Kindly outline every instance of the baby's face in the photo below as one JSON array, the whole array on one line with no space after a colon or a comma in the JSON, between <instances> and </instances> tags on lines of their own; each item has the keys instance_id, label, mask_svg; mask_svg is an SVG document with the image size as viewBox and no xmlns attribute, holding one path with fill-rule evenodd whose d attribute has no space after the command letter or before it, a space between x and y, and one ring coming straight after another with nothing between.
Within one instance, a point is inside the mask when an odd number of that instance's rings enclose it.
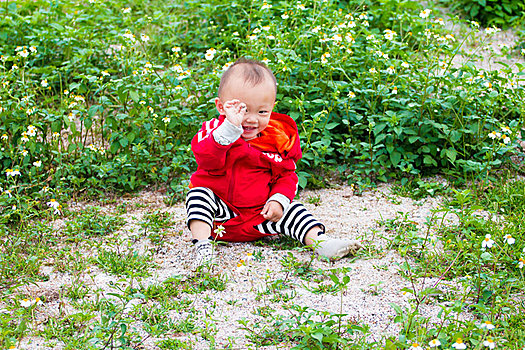
<instances>
[{"instance_id":1,"label":"baby's face","mask_svg":"<svg viewBox=\"0 0 525 350\"><path fill-rule=\"evenodd\" d=\"M226 90L220 98L222 103L236 99L240 101L246 105L246 112L242 121L241 125L244 131L241 137L245 140L250 140L256 138L260 132L264 130L267 126L275 103L276 94L274 81L269 77L256 86L252 86L245 84L241 78L237 77L232 77L232 81L230 81Z\"/></svg>"}]
</instances>

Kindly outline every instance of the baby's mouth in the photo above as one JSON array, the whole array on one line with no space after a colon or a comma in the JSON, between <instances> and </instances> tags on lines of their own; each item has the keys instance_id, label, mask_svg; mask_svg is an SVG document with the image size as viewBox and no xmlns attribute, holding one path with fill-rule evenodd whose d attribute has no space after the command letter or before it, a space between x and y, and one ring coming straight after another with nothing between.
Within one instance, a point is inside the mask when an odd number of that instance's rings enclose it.
<instances>
[{"instance_id":1,"label":"baby's mouth","mask_svg":"<svg viewBox=\"0 0 525 350\"><path fill-rule=\"evenodd\" d=\"M256 127L254 126L243 126L243 130L246 131L252 131L256 129Z\"/></svg>"}]
</instances>

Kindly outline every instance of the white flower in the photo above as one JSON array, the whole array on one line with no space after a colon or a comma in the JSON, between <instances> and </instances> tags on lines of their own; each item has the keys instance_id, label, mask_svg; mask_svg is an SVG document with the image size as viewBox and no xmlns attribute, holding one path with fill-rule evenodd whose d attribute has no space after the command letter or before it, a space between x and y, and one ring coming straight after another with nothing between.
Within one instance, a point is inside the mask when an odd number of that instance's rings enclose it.
<instances>
[{"instance_id":1,"label":"white flower","mask_svg":"<svg viewBox=\"0 0 525 350\"><path fill-rule=\"evenodd\" d=\"M75 120L76 116L76 114L72 112L71 111L68 115L68 119L71 123L72 122Z\"/></svg>"},{"instance_id":2,"label":"white flower","mask_svg":"<svg viewBox=\"0 0 525 350\"><path fill-rule=\"evenodd\" d=\"M24 149L25 150L21 150L23 151L21 152L23 157L25 157L30 153L28 151Z\"/></svg>"},{"instance_id":3,"label":"white flower","mask_svg":"<svg viewBox=\"0 0 525 350\"><path fill-rule=\"evenodd\" d=\"M503 142L506 144L509 144L511 141L510 137L509 137L506 135L502 135Z\"/></svg>"},{"instance_id":4,"label":"white flower","mask_svg":"<svg viewBox=\"0 0 525 350\"><path fill-rule=\"evenodd\" d=\"M494 349L496 346L494 341L490 338L489 338L483 342L483 344L484 346L489 348L490 349Z\"/></svg>"},{"instance_id":5,"label":"white flower","mask_svg":"<svg viewBox=\"0 0 525 350\"><path fill-rule=\"evenodd\" d=\"M351 90L348 94L348 96L351 100L352 99L356 97L356 94L353 92Z\"/></svg>"},{"instance_id":6,"label":"white flower","mask_svg":"<svg viewBox=\"0 0 525 350\"><path fill-rule=\"evenodd\" d=\"M428 343L431 348L438 347L442 344L440 342L438 339L434 339Z\"/></svg>"},{"instance_id":7,"label":"white flower","mask_svg":"<svg viewBox=\"0 0 525 350\"><path fill-rule=\"evenodd\" d=\"M507 244L511 245L515 243L515 239L509 234L508 234L504 236L504 238Z\"/></svg>"},{"instance_id":8,"label":"white flower","mask_svg":"<svg viewBox=\"0 0 525 350\"><path fill-rule=\"evenodd\" d=\"M412 343L409 349L412 350L423 350L423 348L417 343Z\"/></svg>"},{"instance_id":9,"label":"white flower","mask_svg":"<svg viewBox=\"0 0 525 350\"><path fill-rule=\"evenodd\" d=\"M266 2L264 2L261 8L263 10L269 9L272 8L272 5L271 5Z\"/></svg>"},{"instance_id":10,"label":"white flower","mask_svg":"<svg viewBox=\"0 0 525 350\"><path fill-rule=\"evenodd\" d=\"M492 132L488 134L488 137L494 140L496 138L497 138L496 132L494 131L492 131Z\"/></svg>"},{"instance_id":11,"label":"white flower","mask_svg":"<svg viewBox=\"0 0 525 350\"><path fill-rule=\"evenodd\" d=\"M353 28L356 27L356 23L352 20L351 20L347 23L347 27L349 28Z\"/></svg>"},{"instance_id":12,"label":"white flower","mask_svg":"<svg viewBox=\"0 0 525 350\"><path fill-rule=\"evenodd\" d=\"M429 17L430 14L432 10L428 9L424 9L426 10L421 11L419 15L420 17L424 19Z\"/></svg>"},{"instance_id":13,"label":"white flower","mask_svg":"<svg viewBox=\"0 0 525 350\"><path fill-rule=\"evenodd\" d=\"M439 25L444 26L445 24L444 20L442 19L444 18L438 18L434 20L434 24L435 23Z\"/></svg>"},{"instance_id":14,"label":"white flower","mask_svg":"<svg viewBox=\"0 0 525 350\"><path fill-rule=\"evenodd\" d=\"M286 11L285 13L281 15L281 18L284 19L288 19L289 17L289 16Z\"/></svg>"},{"instance_id":15,"label":"white flower","mask_svg":"<svg viewBox=\"0 0 525 350\"><path fill-rule=\"evenodd\" d=\"M29 125L28 127L27 134L28 136L33 137L36 135L37 128L32 125Z\"/></svg>"},{"instance_id":16,"label":"white flower","mask_svg":"<svg viewBox=\"0 0 525 350\"><path fill-rule=\"evenodd\" d=\"M181 51L181 48L177 46L174 47L170 50L175 53L177 53Z\"/></svg>"},{"instance_id":17,"label":"white flower","mask_svg":"<svg viewBox=\"0 0 525 350\"><path fill-rule=\"evenodd\" d=\"M168 124L170 121L171 120L170 117L163 117L162 120L165 124Z\"/></svg>"},{"instance_id":18,"label":"white flower","mask_svg":"<svg viewBox=\"0 0 525 350\"><path fill-rule=\"evenodd\" d=\"M1 137L1 139L5 141L6 140L8 139L8 135L4 133Z\"/></svg>"},{"instance_id":19,"label":"white flower","mask_svg":"<svg viewBox=\"0 0 525 350\"><path fill-rule=\"evenodd\" d=\"M490 28L486 28L485 31L487 35L491 35L496 33L502 30L496 27L492 27Z\"/></svg>"},{"instance_id":20,"label":"white flower","mask_svg":"<svg viewBox=\"0 0 525 350\"><path fill-rule=\"evenodd\" d=\"M205 56L206 60L210 61L213 60L214 57L216 53L216 50L213 48L211 48L207 50Z\"/></svg>"},{"instance_id":21,"label":"white flower","mask_svg":"<svg viewBox=\"0 0 525 350\"><path fill-rule=\"evenodd\" d=\"M390 41L394 39L397 35L397 33L389 29L385 29L387 30L384 30L384 35L385 39L389 40Z\"/></svg>"},{"instance_id":22,"label":"white flower","mask_svg":"<svg viewBox=\"0 0 525 350\"><path fill-rule=\"evenodd\" d=\"M366 13L362 13L357 17L361 20L367 20L368 18L368 17Z\"/></svg>"},{"instance_id":23,"label":"white flower","mask_svg":"<svg viewBox=\"0 0 525 350\"><path fill-rule=\"evenodd\" d=\"M491 235L487 233L483 241L482 242L482 247L485 248L491 248L493 246L494 242L491 238Z\"/></svg>"},{"instance_id":24,"label":"white flower","mask_svg":"<svg viewBox=\"0 0 525 350\"><path fill-rule=\"evenodd\" d=\"M17 169L6 169L6 175L7 177L11 177L20 176L21 174L19 170Z\"/></svg>"},{"instance_id":25,"label":"white flower","mask_svg":"<svg viewBox=\"0 0 525 350\"><path fill-rule=\"evenodd\" d=\"M129 7L125 7L127 8L123 8L122 11L123 13L127 14L131 12L131 8Z\"/></svg>"},{"instance_id":26,"label":"white flower","mask_svg":"<svg viewBox=\"0 0 525 350\"><path fill-rule=\"evenodd\" d=\"M394 74L395 72L395 68L393 66L389 66L386 70L387 73L390 74Z\"/></svg>"},{"instance_id":27,"label":"white flower","mask_svg":"<svg viewBox=\"0 0 525 350\"><path fill-rule=\"evenodd\" d=\"M403 68L408 68L411 66L406 62L402 62L401 65Z\"/></svg>"},{"instance_id":28,"label":"white flower","mask_svg":"<svg viewBox=\"0 0 525 350\"><path fill-rule=\"evenodd\" d=\"M479 23L475 21L472 21L470 22L473 27L478 28L480 27Z\"/></svg>"},{"instance_id":29,"label":"white flower","mask_svg":"<svg viewBox=\"0 0 525 350\"><path fill-rule=\"evenodd\" d=\"M391 94L395 95L396 94L398 93L398 90L396 86L394 86L391 92Z\"/></svg>"},{"instance_id":30,"label":"white flower","mask_svg":"<svg viewBox=\"0 0 525 350\"><path fill-rule=\"evenodd\" d=\"M17 55L18 55L25 58L29 56L29 51L27 49L23 49L23 50L18 52Z\"/></svg>"},{"instance_id":31,"label":"white flower","mask_svg":"<svg viewBox=\"0 0 525 350\"><path fill-rule=\"evenodd\" d=\"M299 9L304 11L305 9L306 11L306 8L302 3L298 2L297 7Z\"/></svg>"},{"instance_id":32,"label":"white flower","mask_svg":"<svg viewBox=\"0 0 525 350\"><path fill-rule=\"evenodd\" d=\"M321 63L324 64L328 63L328 59L327 58L331 57L330 53L326 52L322 55L321 59Z\"/></svg>"},{"instance_id":33,"label":"white flower","mask_svg":"<svg viewBox=\"0 0 525 350\"><path fill-rule=\"evenodd\" d=\"M150 62L146 62L144 66L146 69L151 69L152 68L152 64Z\"/></svg>"},{"instance_id":34,"label":"white flower","mask_svg":"<svg viewBox=\"0 0 525 350\"><path fill-rule=\"evenodd\" d=\"M41 86L44 87L48 87L48 83L47 79L43 79L41 82Z\"/></svg>"},{"instance_id":35,"label":"white flower","mask_svg":"<svg viewBox=\"0 0 525 350\"><path fill-rule=\"evenodd\" d=\"M214 232L218 237L222 238L225 231L225 230L224 226L220 225L214 230Z\"/></svg>"},{"instance_id":36,"label":"white flower","mask_svg":"<svg viewBox=\"0 0 525 350\"><path fill-rule=\"evenodd\" d=\"M38 168L42 166L42 162L39 160L34 162L33 161L33 165Z\"/></svg>"},{"instance_id":37,"label":"white flower","mask_svg":"<svg viewBox=\"0 0 525 350\"><path fill-rule=\"evenodd\" d=\"M371 74L376 74L377 72L378 71L374 68L370 68L369 71Z\"/></svg>"},{"instance_id":38,"label":"white flower","mask_svg":"<svg viewBox=\"0 0 525 350\"><path fill-rule=\"evenodd\" d=\"M105 70L101 72L101 75L104 76L110 76L110 75L107 70Z\"/></svg>"},{"instance_id":39,"label":"white flower","mask_svg":"<svg viewBox=\"0 0 525 350\"><path fill-rule=\"evenodd\" d=\"M135 35L130 32L132 31L126 30L126 33L122 35L128 39L132 42L135 42L136 38L135 40Z\"/></svg>"},{"instance_id":40,"label":"white flower","mask_svg":"<svg viewBox=\"0 0 525 350\"><path fill-rule=\"evenodd\" d=\"M525 49L521 49L521 54L524 55L525 55Z\"/></svg>"},{"instance_id":41,"label":"white flower","mask_svg":"<svg viewBox=\"0 0 525 350\"><path fill-rule=\"evenodd\" d=\"M461 350L466 349L466 345L461 338L458 338L452 345L452 347L458 350Z\"/></svg>"},{"instance_id":42,"label":"white flower","mask_svg":"<svg viewBox=\"0 0 525 350\"><path fill-rule=\"evenodd\" d=\"M151 39L150 38L149 36L145 34L141 34L141 39L143 42L147 42Z\"/></svg>"},{"instance_id":43,"label":"white flower","mask_svg":"<svg viewBox=\"0 0 525 350\"><path fill-rule=\"evenodd\" d=\"M485 321L478 326L483 329L490 330L495 329L495 327L492 323L492 322L487 320Z\"/></svg>"},{"instance_id":44,"label":"white flower","mask_svg":"<svg viewBox=\"0 0 525 350\"><path fill-rule=\"evenodd\" d=\"M37 48L35 46L31 46L29 49L31 53L36 53L37 52Z\"/></svg>"},{"instance_id":45,"label":"white flower","mask_svg":"<svg viewBox=\"0 0 525 350\"><path fill-rule=\"evenodd\" d=\"M369 22L366 20L362 22L363 26L365 27L369 27Z\"/></svg>"},{"instance_id":46,"label":"white flower","mask_svg":"<svg viewBox=\"0 0 525 350\"><path fill-rule=\"evenodd\" d=\"M20 301L20 305L25 308L26 308L30 307L33 303L28 299L24 299Z\"/></svg>"},{"instance_id":47,"label":"white flower","mask_svg":"<svg viewBox=\"0 0 525 350\"><path fill-rule=\"evenodd\" d=\"M26 142L30 140L29 139L27 134L28 133L24 131L22 134L21 142L22 140L22 142Z\"/></svg>"},{"instance_id":48,"label":"white flower","mask_svg":"<svg viewBox=\"0 0 525 350\"><path fill-rule=\"evenodd\" d=\"M54 214L60 214L60 210L61 206L55 199L50 199L49 203L48 201L47 204L47 205L53 209L54 209Z\"/></svg>"},{"instance_id":49,"label":"white flower","mask_svg":"<svg viewBox=\"0 0 525 350\"><path fill-rule=\"evenodd\" d=\"M524 258L520 258L518 261L518 266L519 268L523 268L525 264L525 260Z\"/></svg>"}]
</instances>

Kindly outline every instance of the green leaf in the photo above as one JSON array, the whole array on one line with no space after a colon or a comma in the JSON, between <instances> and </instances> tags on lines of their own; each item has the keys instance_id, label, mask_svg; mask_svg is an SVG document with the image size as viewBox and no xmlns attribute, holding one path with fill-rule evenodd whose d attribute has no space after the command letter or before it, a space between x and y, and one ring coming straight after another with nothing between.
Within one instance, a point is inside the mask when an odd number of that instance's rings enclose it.
<instances>
[{"instance_id":1,"label":"green leaf","mask_svg":"<svg viewBox=\"0 0 525 350\"><path fill-rule=\"evenodd\" d=\"M53 28L54 28L59 31L61 32L64 31L65 28L61 25L57 23L52 23L48 25Z\"/></svg>"},{"instance_id":2,"label":"green leaf","mask_svg":"<svg viewBox=\"0 0 525 350\"><path fill-rule=\"evenodd\" d=\"M447 148L445 152L448 158L451 162L454 162L456 160L457 152L456 150L452 148Z\"/></svg>"},{"instance_id":3,"label":"green leaf","mask_svg":"<svg viewBox=\"0 0 525 350\"><path fill-rule=\"evenodd\" d=\"M135 103L138 103L140 99L139 95L136 91L132 90L130 90L129 93L130 96Z\"/></svg>"},{"instance_id":4,"label":"green leaf","mask_svg":"<svg viewBox=\"0 0 525 350\"><path fill-rule=\"evenodd\" d=\"M133 132L128 133L126 137L129 142L132 143L135 138L136 138L136 134L132 131ZM124 144L123 146L125 146Z\"/></svg>"},{"instance_id":5,"label":"green leaf","mask_svg":"<svg viewBox=\"0 0 525 350\"><path fill-rule=\"evenodd\" d=\"M401 159L401 153L396 151L390 153L390 159L392 163L393 166L397 166L399 163Z\"/></svg>"}]
</instances>

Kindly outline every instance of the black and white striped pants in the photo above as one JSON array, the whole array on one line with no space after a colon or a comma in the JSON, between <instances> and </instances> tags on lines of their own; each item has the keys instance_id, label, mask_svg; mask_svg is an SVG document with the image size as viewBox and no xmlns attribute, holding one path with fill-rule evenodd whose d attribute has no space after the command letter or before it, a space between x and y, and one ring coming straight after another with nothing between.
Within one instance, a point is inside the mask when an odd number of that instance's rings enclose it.
<instances>
[{"instance_id":1,"label":"black and white striped pants","mask_svg":"<svg viewBox=\"0 0 525 350\"><path fill-rule=\"evenodd\" d=\"M260 224L253 227L258 231L264 234L283 234L303 243L304 245L304 239L309 230L317 226L324 232L324 225L314 218L312 214L299 202L293 201L288 207L279 221L273 222L267 220ZM208 223L213 229L215 221L220 222L224 222L237 216L235 212L211 190L204 187L197 187L192 189L188 192L186 200L187 220L188 226L191 220L198 220Z\"/></svg>"}]
</instances>

